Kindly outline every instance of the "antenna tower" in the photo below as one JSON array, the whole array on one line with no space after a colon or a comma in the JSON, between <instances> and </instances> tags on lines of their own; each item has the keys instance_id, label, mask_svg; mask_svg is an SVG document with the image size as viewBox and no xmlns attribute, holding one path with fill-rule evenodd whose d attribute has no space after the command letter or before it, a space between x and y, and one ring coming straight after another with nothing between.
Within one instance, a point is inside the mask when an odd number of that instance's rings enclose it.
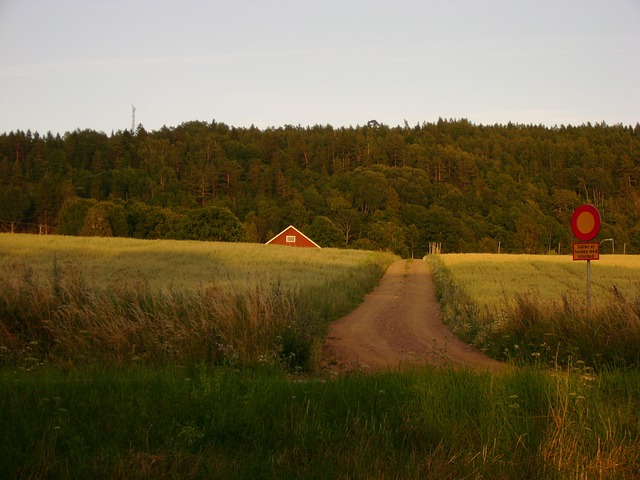
<instances>
[{"instance_id":1,"label":"antenna tower","mask_svg":"<svg viewBox=\"0 0 640 480\"><path fill-rule=\"evenodd\" d=\"M135 115L136 109L134 105L132 105L132 118L131 133L134 134L135 132Z\"/></svg>"}]
</instances>

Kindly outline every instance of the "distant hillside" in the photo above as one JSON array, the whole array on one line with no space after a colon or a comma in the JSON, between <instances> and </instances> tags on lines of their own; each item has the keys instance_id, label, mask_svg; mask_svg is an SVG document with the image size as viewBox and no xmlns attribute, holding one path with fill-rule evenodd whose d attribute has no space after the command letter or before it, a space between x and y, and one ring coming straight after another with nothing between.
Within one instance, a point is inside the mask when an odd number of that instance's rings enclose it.
<instances>
[{"instance_id":1,"label":"distant hillside","mask_svg":"<svg viewBox=\"0 0 640 480\"><path fill-rule=\"evenodd\" d=\"M640 127L601 124L550 128L532 125L475 125L465 120L440 120L436 123L392 128L375 122L348 128L287 126L269 129L237 128L216 122L192 122L147 133L141 125L136 132L122 131L110 134L81 129L61 136L18 131L0 136L0 218L2 230L82 235L129 236L140 238L193 238L196 219L218 222L219 232L234 231L227 239L262 242L292 223L322 246L388 250L406 256L423 256L430 242L441 242L443 252L494 252L569 253L572 240L569 217L580 203L593 203L601 212L603 224L599 239L614 238L616 253L640 253ZM206 215L194 215L195 209L209 208Z\"/></svg>"}]
</instances>

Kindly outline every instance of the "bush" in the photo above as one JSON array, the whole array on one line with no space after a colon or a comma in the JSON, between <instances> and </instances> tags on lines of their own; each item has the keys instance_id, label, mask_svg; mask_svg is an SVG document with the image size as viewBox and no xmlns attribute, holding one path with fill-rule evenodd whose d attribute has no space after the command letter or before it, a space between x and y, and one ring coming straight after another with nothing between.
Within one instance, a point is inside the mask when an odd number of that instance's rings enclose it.
<instances>
[{"instance_id":1,"label":"bush","mask_svg":"<svg viewBox=\"0 0 640 480\"><path fill-rule=\"evenodd\" d=\"M339 229L332 221L332 220L325 216L316 216L308 229L308 235L318 244L323 247L333 247L335 248L343 246L344 242L344 237Z\"/></svg>"},{"instance_id":2,"label":"bush","mask_svg":"<svg viewBox=\"0 0 640 480\"><path fill-rule=\"evenodd\" d=\"M80 232L80 236L88 236L109 237L113 237L113 232L107 218L106 212L99 207L93 206L87 212L83 226Z\"/></svg>"},{"instance_id":3,"label":"bush","mask_svg":"<svg viewBox=\"0 0 640 480\"><path fill-rule=\"evenodd\" d=\"M127 202L127 219L132 237L142 239L162 239L175 237L175 231L179 216L170 210L152 206L135 200Z\"/></svg>"},{"instance_id":4,"label":"bush","mask_svg":"<svg viewBox=\"0 0 640 480\"><path fill-rule=\"evenodd\" d=\"M107 201L99 203L92 199L72 198L65 201L61 210L58 223L58 232L63 235L81 236L128 237L129 231L125 208L120 204Z\"/></svg>"},{"instance_id":5,"label":"bush","mask_svg":"<svg viewBox=\"0 0 640 480\"><path fill-rule=\"evenodd\" d=\"M65 235L78 236L83 228L89 209L96 205L96 201L92 199L76 198L66 199L59 214L58 221L58 233Z\"/></svg>"},{"instance_id":6,"label":"bush","mask_svg":"<svg viewBox=\"0 0 640 480\"><path fill-rule=\"evenodd\" d=\"M184 240L225 241L231 242L243 240L244 230L241 223L233 213L227 208L211 206L204 208L190 211L183 219L178 226L177 233L177 238Z\"/></svg>"}]
</instances>

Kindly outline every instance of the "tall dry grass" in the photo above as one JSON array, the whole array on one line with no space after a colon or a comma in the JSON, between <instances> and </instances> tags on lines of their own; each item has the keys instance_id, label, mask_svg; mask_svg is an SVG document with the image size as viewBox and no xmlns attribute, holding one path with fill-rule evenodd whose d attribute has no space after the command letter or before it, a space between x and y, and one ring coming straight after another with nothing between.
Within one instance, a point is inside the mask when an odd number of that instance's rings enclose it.
<instances>
[{"instance_id":1,"label":"tall dry grass","mask_svg":"<svg viewBox=\"0 0 640 480\"><path fill-rule=\"evenodd\" d=\"M578 360L593 368L614 367L640 367L640 295L628 296L621 291L634 292L636 277L629 276L630 281L621 285L622 289L610 283L608 296L600 293L598 302L589 310L584 300L570 291L561 293L562 278L557 278L558 260L554 262L555 267L545 274L544 269L537 274L544 280L535 285L533 277L520 279L518 283L510 277L515 269L505 269L498 258L494 258L494 265L483 264L482 271L495 285L510 282L509 293L503 291L503 298L500 302L493 300L489 286L484 297L477 286L467 289L469 275L449 266L449 259L429 258L432 267L445 322L464 340L475 345L493 357L524 364L567 365ZM471 284L479 283L483 280L472 277ZM600 288L609 283L601 278ZM555 284L552 290L544 285ZM555 298L549 295L555 291ZM539 294L542 289L547 294ZM514 261L510 257L506 262Z\"/></svg>"},{"instance_id":2,"label":"tall dry grass","mask_svg":"<svg viewBox=\"0 0 640 480\"><path fill-rule=\"evenodd\" d=\"M101 289L89 286L79 270L71 266L55 267L49 278L35 277L29 268L12 272L11 278L0 274L0 363L20 363L28 368L46 362L66 364L98 363L123 365L138 362L150 364L205 362L212 364L245 365L256 363L282 365L292 369L313 369L327 324L352 309L377 282L384 271L383 264L361 264L352 274L356 276L338 277L312 289L285 290L279 282L266 284L257 279L247 278L243 281L225 282L219 285L212 282L198 290L154 290L143 282L124 282Z\"/></svg>"},{"instance_id":3,"label":"tall dry grass","mask_svg":"<svg viewBox=\"0 0 640 480\"><path fill-rule=\"evenodd\" d=\"M640 432L635 412L637 405L637 385L629 385L636 382L637 371L633 373L612 372L594 375L584 368L572 366L563 372L556 371L549 380L547 424L545 439L540 446L539 452L544 460L545 470L562 478L582 479L603 478L636 478L640 464L640 456L637 446ZM628 396L626 400L621 402L619 397L621 393Z\"/></svg>"},{"instance_id":4,"label":"tall dry grass","mask_svg":"<svg viewBox=\"0 0 640 480\"><path fill-rule=\"evenodd\" d=\"M46 255L34 248L42 239L25 237L25 242L31 246L11 260L12 268L0 273L0 363L21 363L28 366L48 362L68 364L95 363L123 365L138 362L149 364L202 362L217 364L242 365L257 363L279 364L294 369L313 369L327 324L352 309L378 281L394 257L361 252L327 251L306 252L284 247L263 248L255 245L207 244L203 242L137 242L111 240L82 245L82 255L74 262L69 257L78 246L76 239L56 238L53 244L60 248L45 247ZM158 271L158 264L169 264L174 275L186 280L178 285L169 282L150 281L149 272ZM181 269L189 272L209 261L213 251L217 273L186 281L187 276ZM91 272L96 268L120 270L128 264L129 274L103 277L98 282ZM154 253L153 260L142 254L147 246ZM186 265L176 261L176 257L189 259ZM65 252L64 261L57 259L60 251ZM50 268L44 269L47 255ZM92 247L98 254L91 258ZM260 258L251 259L259 251Z\"/></svg>"},{"instance_id":5,"label":"tall dry grass","mask_svg":"<svg viewBox=\"0 0 640 480\"><path fill-rule=\"evenodd\" d=\"M248 289L238 285L217 286L212 284L200 291L192 292L171 291L166 293L152 290L143 283L125 283L106 289L90 289L76 269L59 268L49 281L36 281L26 269L18 281L0 277L0 316L0 343L3 347L3 360L35 362L50 361L69 363L97 362L111 364L185 362L199 361L228 364L271 361L300 352L286 350L288 338L302 334L292 297L276 287L256 285Z\"/></svg>"}]
</instances>

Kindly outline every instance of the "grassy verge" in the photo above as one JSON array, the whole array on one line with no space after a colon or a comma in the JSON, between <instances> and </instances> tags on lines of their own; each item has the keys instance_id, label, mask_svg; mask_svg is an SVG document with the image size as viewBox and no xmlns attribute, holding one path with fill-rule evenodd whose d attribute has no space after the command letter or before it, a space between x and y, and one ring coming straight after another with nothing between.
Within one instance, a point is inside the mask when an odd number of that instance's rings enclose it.
<instances>
[{"instance_id":1,"label":"grassy verge","mask_svg":"<svg viewBox=\"0 0 640 480\"><path fill-rule=\"evenodd\" d=\"M201 367L181 368L76 369L69 373L48 369L32 372L4 369L0 373L0 410L1 472L15 478L414 478L540 478L634 478L640 468L640 424L637 413L640 402L640 376L636 373L602 373L594 377L578 370L555 375L529 368L498 376L432 369L401 373L343 377L325 382L314 381L292 382L276 371Z\"/></svg>"},{"instance_id":2,"label":"grassy verge","mask_svg":"<svg viewBox=\"0 0 640 480\"><path fill-rule=\"evenodd\" d=\"M559 268L552 266L543 276L549 280L535 282L536 289L529 289L521 282L531 282L532 278L522 275L518 283L512 276L514 270L505 269L495 257L493 267L486 263L482 265L482 278L488 279L484 291L474 285L480 283L477 267L466 272L459 269L455 260L429 257L439 298L442 307L444 320L463 340L473 344L495 358L512 361L518 364L565 365L580 362L594 368L640 367L640 296L630 297L620 292L634 292L636 277L630 276L627 282L618 283L623 288L613 287L612 280L600 278L598 301L589 312L584 301L561 289L563 278L558 274ZM491 284L502 285L503 295L502 300L495 299L496 291ZM609 285L609 296L604 295L605 285ZM617 281L624 279L617 270Z\"/></svg>"}]
</instances>

